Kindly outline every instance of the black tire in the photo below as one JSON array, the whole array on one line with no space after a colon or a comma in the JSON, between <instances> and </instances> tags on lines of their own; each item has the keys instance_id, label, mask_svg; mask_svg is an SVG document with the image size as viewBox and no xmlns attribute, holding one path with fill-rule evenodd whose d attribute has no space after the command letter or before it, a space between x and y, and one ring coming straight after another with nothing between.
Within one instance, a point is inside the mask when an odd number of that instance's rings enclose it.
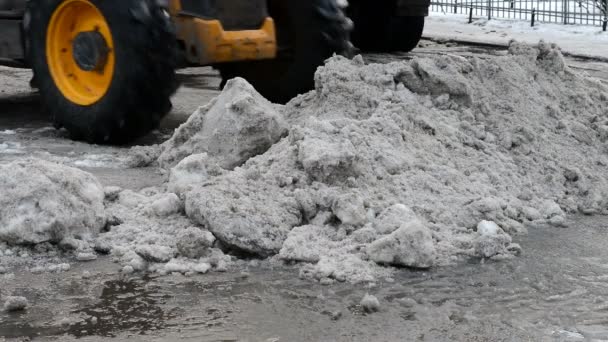
<instances>
[{"instance_id":1,"label":"black tire","mask_svg":"<svg viewBox=\"0 0 608 342\"><path fill-rule=\"evenodd\" d=\"M222 76L222 86L228 80L238 76L246 79L265 97L271 101L278 103L285 103L294 97L298 95L314 89L314 74L318 66L323 65L326 60L334 54L349 54L351 50L350 35L352 24L338 5L335 0L269 0L269 14L275 21L279 51L277 58L273 60L263 61L228 63L217 66Z\"/></svg>"},{"instance_id":2,"label":"black tire","mask_svg":"<svg viewBox=\"0 0 608 342\"><path fill-rule=\"evenodd\" d=\"M359 49L364 52L392 52L399 51L408 52L414 49L418 45L423 33L425 16L396 16L396 1L379 2L368 0L361 0L353 3L348 12L354 23L354 28L352 36L353 44Z\"/></svg>"},{"instance_id":3,"label":"black tire","mask_svg":"<svg viewBox=\"0 0 608 342\"><path fill-rule=\"evenodd\" d=\"M171 110L170 98L178 86L175 71L177 60L177 44L172 23L156 0L89 0L103 15L111 30L114 43L115 69L108 91L99 101L87 106L75 104L64 96L53 81L46 58L46 32L51 16L63 0L36 0L28 2L25 24L27 38L26 47L30 64L34 72L36 85L39 89L43 103L57 127L65 127L73 139L97 143L123 144L142 136L158 126L163 116Z\"/></svg>"}]
</instances>

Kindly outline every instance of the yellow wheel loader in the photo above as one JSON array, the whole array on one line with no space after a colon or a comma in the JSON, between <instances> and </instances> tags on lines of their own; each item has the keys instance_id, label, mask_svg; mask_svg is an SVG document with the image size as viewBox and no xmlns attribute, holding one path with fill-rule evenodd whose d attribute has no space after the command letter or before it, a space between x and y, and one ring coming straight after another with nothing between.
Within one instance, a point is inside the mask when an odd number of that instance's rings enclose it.
<instances>
[{"instance_id":1,"label":"yellow wheel loader","mask_svg":"<svg viewBox=\"0 0 608 342\"><path fill-rule=\"evenodd\" d=\"M328 56L348 51L351 24L336 0L0 0L0 65L33 69L32 85L39 89L42 101L56 126L67 128L73 138L98 143L126 143L153 130L171 107L170 96L178 89L175 68L191 65L210 65L219 69L224 80L237 76L245 77L266 97L276 102L283 102L314 87L314 71Z\"/></svg>"}]
</instances>

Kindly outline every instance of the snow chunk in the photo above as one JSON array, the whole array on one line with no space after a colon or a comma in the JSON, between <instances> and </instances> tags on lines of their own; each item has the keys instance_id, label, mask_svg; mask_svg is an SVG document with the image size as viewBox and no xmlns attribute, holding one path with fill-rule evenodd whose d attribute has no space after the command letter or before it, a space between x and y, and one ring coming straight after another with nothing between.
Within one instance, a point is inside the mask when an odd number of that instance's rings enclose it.
<instances>
[{"instance_id":1,"label":"snow chunk","mask_svg":"<svg viewBox=\"0 0 608 342\"><path fill-rule=\"evenodd\" d=\"M162 195L161 195L151 203L148 207L148 212L155 215L160 217L164 217L175 214L179 213L182 209L182 204L179 198L176 194L172 193L167 193Z\"/></svg>"},{"instance_id":2,"label":"snow chunk","mask_svg":"<svg viewBox=\"0 0 608 342\"><path fill-rule=\"evenodd\" d=\"M37 159L22 159L0 166L0 239L12 243L31 243L36 244L48 241L57 242L67 238L89 239L95 235L105 226L106 220L103 201L104 197L103 187L91 174L77 169Z\"/></svg>"},{"instance_id":3,"label":"snow chunk","mask_svg":"<svg viewBox=\"0 0 608 342\"><path fill-rule=\"evenodd\" d=\"M381 306L379 300L374 296L367 293L365 295L360 302L361 307L363 308L365 312L371 313L379 311Z\"/></svg>"},{"instance_id":4,"label":"snow chunk","mask_svg":"<svg viewBox=\"0 0 608 342\"><path fill-rule=\"evenodd\" d=\"M363 199L360 195L352 193L346 193L338 196L334 201L332 205L332 210L333 212L343 224L352 225L360 225L366 222L366 212Z\"/></svg>"},{"instance_id":5,"label":"snow chunk","mask_svg":"<svg viewBox=\"0 0 608 342\"><path fill-rule=\"evenodd\" d=\"M21 311L26 309L29 304L27 299L25 297L19 296L7 296L5 300L4 307L4 311L10 312Z\"/></svg>"},{"instance_id":6,"label":"snow chunk","mask_svg":"<svg viewBox=\"0 0 608 342\"><path fill-rule=\"evenodd\" d=\"M149 262L161 263L165 263L172 259L175 254L175 250L172 248L167 246L153 245L141 245L136 247L135 251L140 257Z\"/></svg>"},{"instance_id":7,"label":"snow chunk","mask_svg":"<svg viewBox=\"0 0 608 342\"><path fill-rule=\"evenodd\" d=\"M198 223L206 226L216 237L229 246L259 255L266 256L278 253L291 228L300 224L302 219L298 205L294 198L280 191L275 191L271 188L260 186L241 178L236 179L219 179L208 183L204 186L190 192L186 200L186 212L189 217Z\"/></svg>"},{"instance_id":8,"label":"snow chunk","mask_svg":"<svg viewBox=\"0 0 608 342\"><path fill-rule=\"evenodd\" d=\"M163 270L164 272L169 273L176 272L185 274L190 272L203 274L208 272L212 268L210 264L205 262L197 262L185 259L173 259L164 265Z\"/></svg>"},{"instance_id":9,"label":"snow chunk","mask_svg":"<svg viewBox=\"0 0 608 342\"><path fill-rule=\"evenodd\" d=\"M95 253L91 252L80 252L76 254L76 259L79 261L90 261L95 260L97 259L97 255Z\"/></svg>"},{"instance_id":10,"label":"snow chunk","mask_svg":"<svg viewBox=\"0 0 608 342\"><path fill-rule=\"evenodd\" d=\"M181 196L184 196L186 192L190 191L193 187L201 184L208 180L213 175L218 175L222 173L222 169L218 167L213 167L213 160L209 158L207 153L200 153L191 155L185 158L174 167L171 169L168 186L168 190L173 192Z\"/></svg>"},{"instance_id":11,"label":"snow chunk","mask_svg":"<svg viewBox=\"0 0 608 342\"><path fill-rule=\"evenodd\" d=\"M195 227L190 227L183 230L178 233L176 246L180 254L189 258L198 258L207 256L216 239L211 232Z\"/></svg>"},{"instance_id":12,"label":"snow chunk","mask_svg":"<svg viewBox=\"0 0 608 342\"><path fill-rule=\"evenodd\" d=\"M373 261L382 264L388 264L418 268L428 268L432 266L435 260L436 252L431 232L428 227L418 220L415 220L404 224L398 229L392 233L373 242L367 248L367 253Z\"/></svg>"},{"instance_id":13,"label":"snow chunk","mask_svg":"<svg viewBox=\"0 0 608 342\"><path fill-rule=\"evenodd\" d=\"M263 153L287 133L287 126L284 120L276 110L274 105L261 96L248 82L241 78L236 78L227 82L222 93L207 106L202 107L191 116L188 121L178 128L172 138L163 144L163 151L159 158L159 163L166 168L173 166L186 157L193 154L205 152L223 168L232 169L242 164L250 158Z\"/></svg>"},{"instance_id":14,"label":"snow chunk","mask_svg":"<svg viewBox=\"0 0 608 342\"><path fill-rule=\"evenodd\" d=\"M477 227L478 236L474 241L474 248L477 255L487 258L500 254L508 254L509 252L508 248L512 241L512 237L507 234L493 221L481 221Z\"/></svg>"},{"instance_id":15,"label":"snow chunk","mask_svg":"<svg viewBox=\"0 0 608 342\"><path fill-rule=\"evenodd\" d=\"M408 207L402 204L396 204L391 206L386 209L374 220L373 225L376 230L379 234L389 234L393 232L399 228L403 223L412 221L417 219L416 214Z\"/></svg>"},{"instance_id":16,"label":"snow chunk","mask_svg":"<svg viewBox=\"0 0 608 342\"><path fill-rule=\"evenodd\" d=\"M481 235L497 235L501 229L495 222L491 221L487 221L483 220L477 226L477 232Z\"/></svg>"},{"instance_id":17,"label":"snow chunk","mask_svg":"<svg viewBox=\"0 0 608 342\"><path fill-rule=\"evenodd\" d=\"M292 229L280 250L279 255L282 259L309 262L315 263L319 261L324 251L329 250L336 245L332 246L331 239L335 237L335 231L333 235L331 227L323 227L311 225L306 225Z\"/></svg>"},{"instance_id":18,"label":"snow chunk","mask_svg":"<svg viewBox=\"0 0 608 342\"><path fill-rule=\"evenodd\" d=\"M540 213L543 218L550 219L555 216L561 216L565 215L561 208L555 201L551 200L544 200L541 205L540 209Z\"/></svg>"}]
</instances>

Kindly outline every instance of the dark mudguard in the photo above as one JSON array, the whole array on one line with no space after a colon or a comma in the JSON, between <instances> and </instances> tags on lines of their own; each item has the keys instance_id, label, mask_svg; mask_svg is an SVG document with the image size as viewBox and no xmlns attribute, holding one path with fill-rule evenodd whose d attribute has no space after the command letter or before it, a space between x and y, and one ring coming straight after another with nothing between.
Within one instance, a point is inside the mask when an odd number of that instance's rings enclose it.
<instances>
[{"instance_id":1,"label":"dark mudguard","mask_svg":"<svg viewBox=\"0 0 608 342\"><path fill-rule=\"evenodd\" d=\"M354 23L354 30L352 36L352 41L356 47L365 52L390 52L399 51L408 52L415 48L422 36L424 25L424 18L428 14L429 0L351 0L348 10L348 14Z\"/></svg>"},{"instance_id":2,"label":"dark mudguard","mask_svg":"<svg viewBox=\"0 0 608 342\"><path fill-rule=\"evenodd\" d=\"M430 0L397 0L397 8L396 10L397 16L428 16L428 12L430 4Z\"/></svg>"},{"instance_id":3,"label":"dark mudguard","mask_svg":"<svg viewBox=\"0 0 608 342\"><path fill-rule=\"evenodd\" d=\"M214 0L181 0L182 13L206 19L219 19L225 30L239 30L258 29L262 24L268 15L267 4L267 0L224 0L220 1Z\"/></svg>"}]
</instances>

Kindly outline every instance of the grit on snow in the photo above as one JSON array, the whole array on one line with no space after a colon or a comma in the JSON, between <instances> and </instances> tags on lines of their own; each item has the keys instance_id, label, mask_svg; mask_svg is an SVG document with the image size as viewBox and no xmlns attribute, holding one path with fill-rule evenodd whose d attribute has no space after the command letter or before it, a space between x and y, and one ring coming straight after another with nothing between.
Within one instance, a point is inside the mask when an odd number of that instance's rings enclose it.
<instances>
[{"instance_id":1,"label":"grit on snow","mask_svg":"<svg viewBox=\"0 0 608 342\"><path fill-rule=\"evenodd\" d=\"M127 271L199 273L228 270L235 259L231 252L238 251L280 262L301 263L300 276L329 284L335 281L371 281L388 276L398 267L427 268L456 262L461 258L509 258L521 251L511 238L537 223L550 223L557 228L567 226L567 213L599 214L608 212L608 186L606 175L608 145L607 88L598 81L567 69L559 48L543 42L533 46L513 42L506 56L483 58L439 55L385 64L365 64L362 58L334 57L316 72L316 90L298 97L284 106L271 104L242 79L233 79L213 102L195 112L164 145L135 150L167 171L167 183L137 192L110 186L102 190L90 174L38 160L24 160L5 165L0 175L0 239L10 244L51 242L70 247L81 261L96 257L96 253L110 253ZM371 312L379 306L369 297ZM46 198L61 198L50 206Z\"/></svg>"}]
</instances>

